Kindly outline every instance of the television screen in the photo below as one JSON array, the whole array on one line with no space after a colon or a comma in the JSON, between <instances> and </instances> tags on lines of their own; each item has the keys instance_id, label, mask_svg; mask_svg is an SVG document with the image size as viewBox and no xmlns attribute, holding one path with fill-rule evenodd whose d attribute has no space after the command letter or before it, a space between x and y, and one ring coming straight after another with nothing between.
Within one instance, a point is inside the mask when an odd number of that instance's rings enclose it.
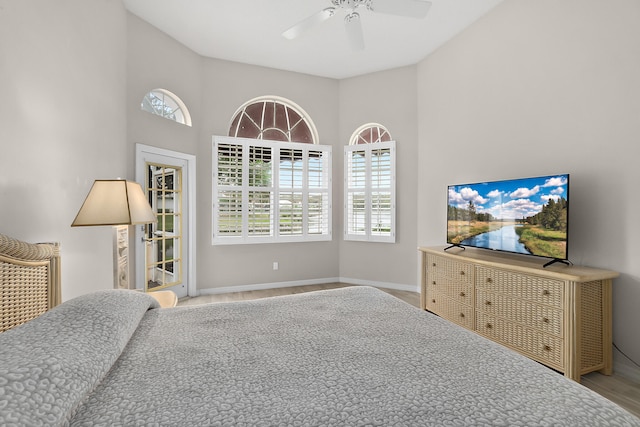
<instances>
[{"instance_id":1,"label":"television screen","mask_svg":"<svg viewBox=\"0 0 640 427\"><path fill-rule=\"evenodd\" d=\"M569 180L569 174L547 176L448 186L447 243L458 246L468 246L552 258L556 260L567 260Z\"/></svg>"}]
</instances>

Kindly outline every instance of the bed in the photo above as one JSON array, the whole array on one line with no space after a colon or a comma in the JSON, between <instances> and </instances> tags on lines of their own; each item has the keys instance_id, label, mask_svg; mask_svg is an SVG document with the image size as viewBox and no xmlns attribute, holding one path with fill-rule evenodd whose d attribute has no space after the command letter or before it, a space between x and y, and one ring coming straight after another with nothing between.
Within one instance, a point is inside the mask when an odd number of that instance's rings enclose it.
<instances>
[{"instance_id":1,"label":"bed","mask_svg":"<svg viewBox=\"0 0 640 427\"><path fill-rule=\"evenodd\" d=\"M160 309L156 299L137 291L107 290L84 295L68 301L23 324L0 334L0 425L144 426L297 426L513 425L640 426L639 419L578 383L490 341L371 287L360 286L257 300Z\"/></svg>"}]
</instances>

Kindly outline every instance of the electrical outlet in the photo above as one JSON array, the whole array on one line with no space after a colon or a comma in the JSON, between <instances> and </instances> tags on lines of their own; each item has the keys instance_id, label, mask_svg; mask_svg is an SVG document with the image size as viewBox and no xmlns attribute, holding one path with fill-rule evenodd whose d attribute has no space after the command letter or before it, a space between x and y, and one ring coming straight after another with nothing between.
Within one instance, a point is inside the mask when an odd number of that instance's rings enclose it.
<instances>
[{"instance_id":1,"label":"electrical outlet","mask_svg":"<svg viewBox=\"0 0 640 427\"><path fill-rule=\"evenodd\" d=\"M279 263L277 262L273 262L273 269L274 271L279 269Z\"/></svg>"}]
</instances>

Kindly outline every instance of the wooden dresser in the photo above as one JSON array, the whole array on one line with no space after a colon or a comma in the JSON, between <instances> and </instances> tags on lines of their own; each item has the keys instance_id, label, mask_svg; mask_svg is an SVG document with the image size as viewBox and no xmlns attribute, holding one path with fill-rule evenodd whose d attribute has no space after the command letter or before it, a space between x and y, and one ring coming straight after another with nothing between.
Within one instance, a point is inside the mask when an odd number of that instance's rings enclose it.
<instances>
[{"instance_id":1,"label":"wooden dresser","mask_svg":"<svg viewBox=\"0 0 640 427\"><path fill-rule=\"evenodd\" d=\"M544 364L579 382L581 375L597 370L609 376L612 372L612 340L611 293L612 279L618 276L618 272L556 263L543 269L545 260L533 257L514 256L469 248L465 250L454 248L444 251L445 246L437 247L420 247L422 258L421 307Z\"/></svg>"}]
</instances>

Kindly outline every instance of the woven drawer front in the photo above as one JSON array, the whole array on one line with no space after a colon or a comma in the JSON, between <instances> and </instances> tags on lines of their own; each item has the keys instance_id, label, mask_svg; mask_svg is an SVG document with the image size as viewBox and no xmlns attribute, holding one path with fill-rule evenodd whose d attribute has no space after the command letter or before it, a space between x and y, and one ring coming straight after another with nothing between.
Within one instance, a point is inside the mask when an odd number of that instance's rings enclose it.
<instances>
[{"instance_id":1,"label":"woven drawer front","mask_svg":"<svg viewBox=\"0 0 640 427\"><path fill-rule=\"evenodd\" d=\"M496 316L511 321L516 322L549 334L562 338L563 334L563 311L557 308L536 304L526 301L512 298L506 295L487 292L481 289L476 289L476 309L490 315Z\"/></svg>"},{"instance_id":2,"label":"woven drawer front","mask_svg":"<svg viewBox=\"0 0 640 427\"><path fill-rule=\"evenodd\" d=\"M454 300L438 293L429 295L426 302L426 306L428 310L446 319L462 326L468 329L473 329L474 327L473 307L461 304Z\"/></svg>"},{"instance_id":3,"label":"woven drawer front","mask_svg":"<svg viewBox=\"0 0 640 427\"><path fill-rule=\"evenodd\" d=\"M563 302L564 282L547 278L510 272L498 269L491 269L483 267L477 267L475 272L476 282L476 287L487 291L511 296L517 299L522 299L539 304L562 308Z\"/></svg>"},{"instance_id":4,"label":"woven drawer front","mask_svg":"<svg viewBox=\"0 0 640 427\"><path fill-rule=\"evenodd\" d=\"M438 280L442 281L448 279L458 282L464 283L473 284L473 274L474 268L472 264L460 262L443 257L432 255L428 255L427 260L427 273L429 281Z\"/></svg>"},{"instance_id":5,"label":"woven drawer front","mask_svg":"<svg viewBox=\"0 0 640 427\"><path fill-rule=\"evenodd\" d=\"M453 299L461 303L471 306L473 305L473 285L470 283L465 283L456 281L446 278L436 278L432 281L430 276L427 285L427 296L431 295L435 293L441 294Z\"/></svg>"},{"instance_id":6,"label":"woven drawer front","mask_svg":"<svg viewBox=\"0 0 640 427\"><path fill-rule=\"evenodd\" d=\"M487 315L481 312L476 312L476 331L481 334L491 339L506 345L522 353L527 356L558 370L563 370L563 340L557 337L542 333L533 329L511 322Z\"/></svg>"}]
</instances>

